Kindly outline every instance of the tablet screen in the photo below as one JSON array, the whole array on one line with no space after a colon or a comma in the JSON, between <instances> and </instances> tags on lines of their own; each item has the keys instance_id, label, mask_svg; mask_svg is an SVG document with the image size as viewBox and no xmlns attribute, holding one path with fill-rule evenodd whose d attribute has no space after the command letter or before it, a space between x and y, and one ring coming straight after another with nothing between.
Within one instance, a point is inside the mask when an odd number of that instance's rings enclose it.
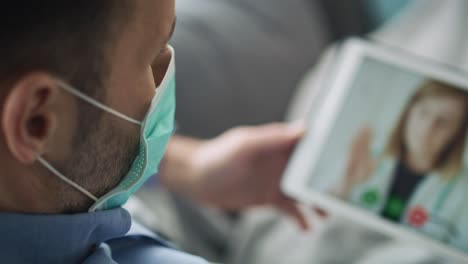
<instances>
[{"instance_id":1,"label":"tablet screen","mask_svg":"<svg viewBox=\"0 0 468 264\"><path fill-rule=\"evenodd\" d=\"M468 165L466 152L468 119L468 93L465 87L460 87L441 80L381 61L375 58L368 57L363 59L352 80L341 104L315 164L308 174L307 183L308 188L325 192L385 219L462 250L468 253Z\"/></svg>"}]
</instances>

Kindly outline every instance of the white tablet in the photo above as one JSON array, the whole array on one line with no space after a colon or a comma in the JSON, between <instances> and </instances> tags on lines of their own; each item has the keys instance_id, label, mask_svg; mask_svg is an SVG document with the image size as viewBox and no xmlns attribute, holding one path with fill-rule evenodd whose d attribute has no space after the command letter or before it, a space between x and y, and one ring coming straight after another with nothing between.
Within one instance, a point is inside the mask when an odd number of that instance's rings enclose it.
<instances>
[{"instance_id":1,"label":"white tablet","mask_svg":"<svg viewBox=\"0 0 468 264\"><path fill-rule=\"evenodd\" d=\"M356 39L346 41L341 49L338 62L331 79L323 89L328 89L317 111L310 116L308 132L296 149L286 171L282 184L283 191L288 195L306 204L317 204L336 214L355 220L398 239L412 240L422 246L459 260L468 261L468 163L466 154L468 118L468 74L391 48Z\"/></svg>"}]
</instances>

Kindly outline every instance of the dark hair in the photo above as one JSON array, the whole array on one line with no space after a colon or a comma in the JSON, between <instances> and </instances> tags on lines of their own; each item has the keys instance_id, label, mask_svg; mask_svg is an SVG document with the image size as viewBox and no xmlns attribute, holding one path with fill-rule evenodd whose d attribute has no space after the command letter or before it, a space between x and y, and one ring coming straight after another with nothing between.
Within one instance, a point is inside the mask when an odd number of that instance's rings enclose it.
<instances>
[{"instance_id":1,"label":"dark hair","mask_svg":"<svg viewBox=\"0 0 468 264\"><path fill-rule=\"evenodd\" d=\"M115 41L133 13L132 1L120 0L45 0L41 1L33 0L16 0L2 6L0 13L0 93L4 94L8 91L8 87L24 74L35 71L46 72L68 83L85 93L99 100L105 97L106 78L111 68L110 55L113 50ZM84 103L78 103L78 113L80 133L76 133L74 139L74 146L86 140L92 130L98 126L101 115L100 111Z\"/></svg>"},{"instance_id":2,"label":"dark hair","mask_svg":"<svg viewBox=\"0 0 468 264\"><path fill-rule=\"evenodd\" d=\"M88 94L98 96L102 89L97 89L103 85L104 78L110 67L107 56L112 49L112 38L116 37L119 26L119 21L124 21L130 13L129 8L130 1L116 0L98 0L94 1L76 0L46 0L42 1L30 0L16 0L2 6L0 10L0 83L13 82L23 74L33 71L45 71L69 83Z\"/></svg>"}]
</instances>

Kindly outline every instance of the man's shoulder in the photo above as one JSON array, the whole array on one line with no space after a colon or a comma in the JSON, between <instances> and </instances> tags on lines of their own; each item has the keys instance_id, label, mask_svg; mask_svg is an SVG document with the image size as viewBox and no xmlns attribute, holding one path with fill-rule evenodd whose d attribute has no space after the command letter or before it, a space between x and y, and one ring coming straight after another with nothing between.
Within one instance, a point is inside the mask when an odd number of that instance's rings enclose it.
<instances>
[{"instance_id":1,"label":"man's shoulder","mask_svg":"<svg viewBox=\"0 0 468 264\"><path fill-rule=\"evenodd\" d=\"M169 243L143 227L137 224L132 224L132 229L126 236L115 238L100 244L94 252L88 257L84 263L88 264L101 263L155 263L186 264L208 264L208 262L199 257L191 255L176 249Z\"/></svg>"}]
</instances>

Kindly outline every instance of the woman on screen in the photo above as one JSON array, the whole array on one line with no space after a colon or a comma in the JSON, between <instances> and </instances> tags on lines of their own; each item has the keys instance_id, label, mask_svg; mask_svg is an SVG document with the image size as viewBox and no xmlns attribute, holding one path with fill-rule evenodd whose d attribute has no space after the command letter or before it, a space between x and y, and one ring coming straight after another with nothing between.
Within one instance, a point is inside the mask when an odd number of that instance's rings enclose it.
<instances>
[{"instance_id":1,"label":"woman on screen","mask_svg":"<svg viewBox=\"0 0 468 264\"><path fill-rule=\"evenodd\" d=\"M436 238L468 250L468 207L468 176L464 156L468 123L468 92L448 84L432 80L424 83L413 95L404 109L383 151L371 151L372 131L366 126L354 137L344 179L338 191L341 196L366 209L383 216L392 221L399 222Z\"/></svg>"}]
</instances>

